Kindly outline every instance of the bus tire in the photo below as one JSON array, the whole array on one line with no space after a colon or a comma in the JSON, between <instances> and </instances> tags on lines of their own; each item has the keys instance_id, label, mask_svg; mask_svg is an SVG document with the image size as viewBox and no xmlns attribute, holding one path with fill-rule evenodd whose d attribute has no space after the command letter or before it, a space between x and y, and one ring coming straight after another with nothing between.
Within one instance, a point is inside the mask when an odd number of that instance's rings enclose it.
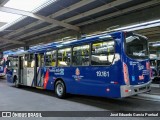
<instances>
[{"instance_id":1,"label":"bus tire","mask_svg":"<svg viewBox=\"0 0 160 120\"><path fill-rule=\"evenodd\" d=\"M16 88L19 88L20 87L17 77L15 75L14 79L14 83Z\"/></svg>"},{"instance_id":2,"label":"bus tire","mask_svg":"<svg viewBox=\"0 0 160 120\"><path fill-rule=\"evenodd\" d=\"M57 80L55 84L55 93L58 98L62 98L61 99L66 97L66 88L64 82L61 80Z\"/></svg>"}]
</instances>

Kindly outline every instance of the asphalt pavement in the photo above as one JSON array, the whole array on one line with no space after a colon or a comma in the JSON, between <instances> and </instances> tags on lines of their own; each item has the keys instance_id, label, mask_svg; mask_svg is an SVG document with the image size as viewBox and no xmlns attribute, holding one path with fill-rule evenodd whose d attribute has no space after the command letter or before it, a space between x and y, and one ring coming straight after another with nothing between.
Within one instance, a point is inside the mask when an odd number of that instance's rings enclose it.
<instances>
[{"instance_id":1,"label":"asphalt pavement","mask_svg":"<svg viewBox=\"0 0 160 120\"><path fill-rule=\"evenodd\" d=\"M13 86L8 85L5 79L0 79L0 111L160 111L160 102L141 99L138 99L130 97L121 99L114 99L95 97L87 96L75 95L71 95L66 99L58 99L55 95L53 91L42 90L34 88L26 87L16 88ZM150 119L148 118L142 117L138 120L145 119ZM88 117L84 119L90 120L92 118ZM54 119L62 119L58 117ZM100 119L105 119L105 117L103 118ZM78 119L83 119L81 118L80 118ZM156 118L155 118L153 119L158 119Z\"/></svg>"}]
</instances>

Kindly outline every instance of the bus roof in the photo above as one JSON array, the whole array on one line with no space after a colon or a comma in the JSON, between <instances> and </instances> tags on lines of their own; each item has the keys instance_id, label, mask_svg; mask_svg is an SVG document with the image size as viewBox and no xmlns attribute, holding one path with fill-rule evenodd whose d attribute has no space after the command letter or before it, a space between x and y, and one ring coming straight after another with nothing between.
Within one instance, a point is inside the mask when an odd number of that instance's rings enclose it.
<instances>
[{"instance_id":1,"label":"bus roof","mask_svg":"<svg viewBox=\"0 0 160 120\"><path fill-rule=\"evenodd\" d=\"M16 56L17 55L25 54L30 53L40 53L45 52L50 50L59 48L72 46L74 45L85 44L96 41L98 39L103 39L107 38L105 39L109 38L108 39L112 38L117 35L121 34L124 31L117 31L119 32L104 33L99 35L95 35L85 38L78 40L69 41L63 42L55 42L43 45L40 45L32 47L28 50L26 51L22 51L14 52L12 55Z\"/></svg>"}]
</instances>

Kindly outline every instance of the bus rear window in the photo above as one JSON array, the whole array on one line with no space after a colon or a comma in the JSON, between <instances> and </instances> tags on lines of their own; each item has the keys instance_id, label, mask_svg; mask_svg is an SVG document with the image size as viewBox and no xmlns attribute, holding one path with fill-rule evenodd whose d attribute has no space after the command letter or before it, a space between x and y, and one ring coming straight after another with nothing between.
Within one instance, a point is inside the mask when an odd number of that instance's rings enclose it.
<instances>
[{"instance_id":1,"label":"bus rear window","mask_svg":"<svg viewBox=\"0 0 160 120\"><path fill-rule=\"evenodd\" d=\"M144 59L148 58L148 46L147 39L143 37L139 36L135 34L129 34L129 32L126 36L125 43L125 49L126 53L130 58L137 59Z\"/></svg>"}]
</instances>

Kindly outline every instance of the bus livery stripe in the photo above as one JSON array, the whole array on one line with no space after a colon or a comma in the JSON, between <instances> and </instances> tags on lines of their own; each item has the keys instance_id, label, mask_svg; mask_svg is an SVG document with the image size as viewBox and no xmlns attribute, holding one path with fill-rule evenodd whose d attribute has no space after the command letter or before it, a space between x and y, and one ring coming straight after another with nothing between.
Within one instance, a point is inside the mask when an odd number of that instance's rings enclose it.
<instances>
[{"instance_id":1,"label":"bus livery stripe","mask_svg":"<svg viewBox=\"0 0 160 120\"><path fill-rule=\"evenodd\" d=\"M44 78L44 89L46 89L49 78L49 70L47 70Z\"/></svg>"}]
</instances>

